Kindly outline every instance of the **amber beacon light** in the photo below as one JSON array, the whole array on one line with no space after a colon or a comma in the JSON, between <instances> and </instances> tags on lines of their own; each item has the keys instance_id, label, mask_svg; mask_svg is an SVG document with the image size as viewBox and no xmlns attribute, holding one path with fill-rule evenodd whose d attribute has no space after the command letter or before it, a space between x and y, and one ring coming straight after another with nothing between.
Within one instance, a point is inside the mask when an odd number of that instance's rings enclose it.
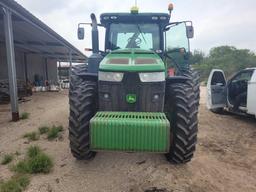
<instances>
[{"instance_id":1,"label":"amber beacon light","mask_svg":"<svg viewBox=\"0 0 256 192\"><path fill-rule=\"evenodd\" d=\"M174 8L174 6L171 2L168 6L168 9L171 16L171 14Z\"/></svg>"}]
</instances>

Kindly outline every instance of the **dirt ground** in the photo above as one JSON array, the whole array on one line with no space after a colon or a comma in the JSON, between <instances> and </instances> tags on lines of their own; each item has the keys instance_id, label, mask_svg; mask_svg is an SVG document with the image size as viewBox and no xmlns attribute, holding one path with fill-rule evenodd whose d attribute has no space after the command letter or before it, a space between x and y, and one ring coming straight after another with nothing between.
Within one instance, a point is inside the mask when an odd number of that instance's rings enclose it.
<instances>
[{"instance_id":1,"label":"dirt ground","mask_svg":"<svg viewBox=\"0 0 256 192\"><path fill-rule=\"evenodd\" d=\"M66 91L58 93L38 93L33 96L30 101L20 104L20 110L28 112L31 114L29 119L15 123L9 122L10 118L9 106L5 105L0 105L0 154L1 158L6 152L12 152L21 151L22 155L16 158L20 159L25 154L25 150L31 145L38 145L54 159L55 165L53 170L50 174L33 176L27 191L42 191L87 192L135 192L146 191L153 187L166 192L243 192L256 192L256 120L248 118L229 115L217 115L207 111L205 104L205 89L202 87L202 95L199 118L199 130L197 150L194 159L188 164L179 166L171 165L166 161L164 156L159 154L129 153L112 153L104 152L98 153L95 159L89 162L83 161L76 161L72 156L69 150L68 131L68 95ZM25 133L36 130L43 125L63 125L65 129L62 140L53 141L49 141L42 137L39 141L28 143L22 137ZM0 180L8 179L12 175L7 166L0 165Z\"/></svg>"}]
</instances>

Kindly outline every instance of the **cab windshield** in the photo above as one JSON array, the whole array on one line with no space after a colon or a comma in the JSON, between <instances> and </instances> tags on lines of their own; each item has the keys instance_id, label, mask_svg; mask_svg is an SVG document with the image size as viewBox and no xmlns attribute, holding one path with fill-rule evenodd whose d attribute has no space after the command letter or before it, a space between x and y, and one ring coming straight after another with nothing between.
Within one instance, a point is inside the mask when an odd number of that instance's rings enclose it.
<instances>
[{"instance_id":1,"label":"cab windshield","mask_svg":"<svg viewBox=\"0 0 256 192\"><path fill-rule=\"evenodd\" d=\"M110 25L109 36L108 45L109 49L113 50L129 48L137 48L149 50L156 50L160 49L160 33L159 26L156 24L112 24Z\"/></svg>"}]
</instances>

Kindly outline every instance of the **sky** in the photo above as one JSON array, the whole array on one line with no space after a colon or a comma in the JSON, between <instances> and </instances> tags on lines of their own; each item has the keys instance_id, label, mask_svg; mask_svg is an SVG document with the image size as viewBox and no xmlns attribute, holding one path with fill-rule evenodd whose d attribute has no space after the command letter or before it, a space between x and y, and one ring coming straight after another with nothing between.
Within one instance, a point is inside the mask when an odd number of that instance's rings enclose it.
<instances>
[{"instance_id":1,"label":"sky","mask_svg":"<svg viewBox=\"0 0 256 192\"><path fill-rule=\"evenodd\" d=\"M168 13L168 4L173 2L174 6L171 21L192 20L193 22L195 32L195 36L193 40L191 40L191 50L200 50L206 53L208 53L211 48L223 45L229 45L244 49L250 49L256 53L256 0L218 0L214 1L200 0L138 0L138 5L141 12L159 12ZM95 13L99 19L100 13L111 12L129 12L131 7L134 5L134 0L49 0L32 0L15 0L19 3L72 44L85 53L84 48L91 48L91 40L90 27L88 26L86 30L85 40L82 41L77 39L77 26L79 22L90 22L90 14ZM104 35L102 32L100 41L102 41Z\"/></svg>"}]
</instances>

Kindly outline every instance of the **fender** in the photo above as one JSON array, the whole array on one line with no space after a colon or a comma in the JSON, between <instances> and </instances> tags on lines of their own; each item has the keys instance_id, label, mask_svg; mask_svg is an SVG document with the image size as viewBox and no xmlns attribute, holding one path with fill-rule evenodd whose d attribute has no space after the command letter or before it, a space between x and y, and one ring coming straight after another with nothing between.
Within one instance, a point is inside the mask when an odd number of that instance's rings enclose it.
<instances>
[{"instance_id":1,"label":"fender","mask_svg":"<svg viewBox=\"0 0 256 192\"><path fill-rule=\"evenodd\" d=\"M78 76L83 79L85 80L92 81L98 81L98 73L90 72L88 72L88 65L86 64L80 64L82 65L77 65L73 66L71 70L72 70L73 74L74 75Z\"/></svg>"},{"instance_id":2,"label":"fender","mask_svg":"<svg viewBox=\"0 0 256 192\"><path fill-rule=\"evenodd\" d=\"M91 73L86 72L78 74L78 76L85 80L92 81L98 81L98 74L94 73Z\"/></svg>"},{"instance_id":3,"label":"fender","mask_svg":"<svg viewBox=\"0 0 256 192\"><path fill-rule=\"evenodd\" d=\"M168 84L181 83L185 83L189 80L191 80L191 78L182 76L174 76L172 77L167 77L166 80L167 85Z\"/></svg>"}]
</instances>

